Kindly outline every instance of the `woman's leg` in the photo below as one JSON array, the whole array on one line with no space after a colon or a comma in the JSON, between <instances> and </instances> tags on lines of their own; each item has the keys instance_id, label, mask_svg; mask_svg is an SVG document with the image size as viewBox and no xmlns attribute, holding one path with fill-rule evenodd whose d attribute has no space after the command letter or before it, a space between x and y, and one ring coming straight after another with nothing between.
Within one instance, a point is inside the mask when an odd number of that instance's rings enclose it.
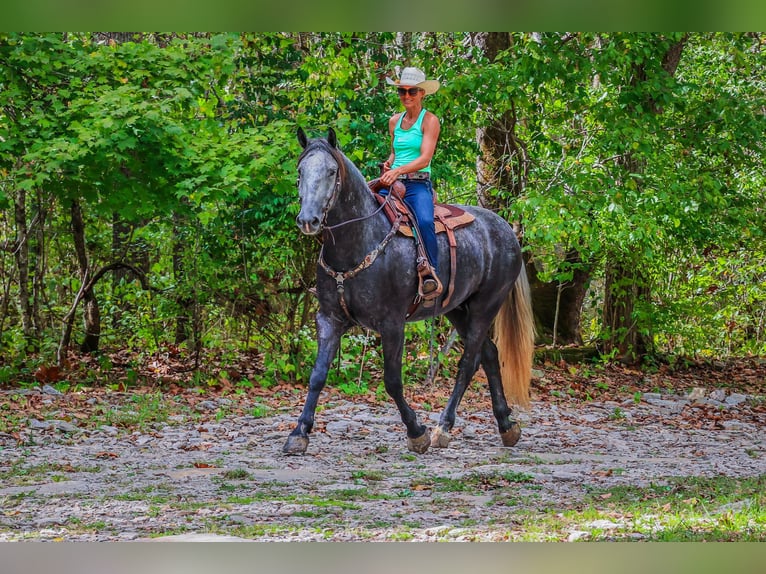
<instances>
[{"instance_id":1,"label":"woman's leg","mask_svg":"<svg viewBox=\"0 0 766 574\"><path fill-rule=\"evenodd\" d=\"M404 200L417 219L417 226L429 261L434 270L438 271L438 246L435 232L433 195L430 181L409 180L405 182L406 190Z\"/></svg>"}]
</instances>

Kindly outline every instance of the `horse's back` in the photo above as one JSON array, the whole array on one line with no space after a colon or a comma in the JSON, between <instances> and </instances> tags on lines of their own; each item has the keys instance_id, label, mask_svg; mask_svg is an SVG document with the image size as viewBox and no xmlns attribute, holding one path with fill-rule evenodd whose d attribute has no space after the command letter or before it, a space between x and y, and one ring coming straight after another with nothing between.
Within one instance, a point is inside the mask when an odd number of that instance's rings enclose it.
<instances>
[{"instance_id":1,"label":"horse's back","mask_svg":"<svg viewBox=\"0 0 766 574\"><path fill-rule=\"evenodd\" d=\"M457 254L460 259L469 260L473 258L483 263L483 274L511 274L510 281L516 280L521 264L521 249L515 233L511 225L504 219L493 211L477 206L460 205L459 207L474 216L475 220L469 226L456 230Z\"/></svg>"},{"instance_id":2,"label":"horse's back","mask_svg":"<svg viewBox=\"0 0 766 574\"><path fill-rule=\"evenodd\" d=\"M522 263L519 243L511 225L494 212L477 206L459 205L458 207L473 215L475 219L471 224L454 230L455 240L454 260L445 234L439 234L439 275L445 288L441 301L449 295L448 286L454 284L447 308L439 306L438 313L445 313L463 304L471 298L476 298L491 306L493 301L503 302L519 274ZM433 315L433 309L421 308L409 320L419 320ZM452 275L454 269L454 281Z\"/></svg>"}]
</instances>

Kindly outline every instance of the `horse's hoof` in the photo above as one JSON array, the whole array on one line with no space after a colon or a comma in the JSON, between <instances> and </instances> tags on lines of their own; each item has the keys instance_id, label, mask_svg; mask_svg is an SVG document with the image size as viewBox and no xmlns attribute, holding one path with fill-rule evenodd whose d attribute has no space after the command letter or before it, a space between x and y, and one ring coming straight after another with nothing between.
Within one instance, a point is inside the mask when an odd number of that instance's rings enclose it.
<instances>
[{"instance_id":1,"label":"horse's hoof","mask_svg":"<svg viewBox=\"0 0 766 574\"><path fill-rule=\"evenodd\" d=\"M308 436L299 436L301 435L294 436L290 435L282 449L283 453L292 455L303 454L306 452L309 442Z\"/></svg>"},{"instance_id":2,"label":"horse's hoof","mask_svg":"<svg viewBox=\"0 0 766 574\"><path fill-rule=\"evenodd\" d=\"M435 448L447 448L451 441L451 437L447 432L443 431L441 427L436 427L431 435L431 445Z\"/></svg>"},{"instance_id":3,"label":"horse's hoof","mask_svg":"<svg viewBox=\"0 0 766 574\"><path fill-rule=\"evenodd\" d=\"M507 447L511 447L515 445L521 437L522 431L521 426L516 422L514 422L512 427L508 430L500 434L503 446Z\"/></svg>"},{"instance_id":4,"label":"horse's hoof","mask_svg":"<svg viewBox=\"0 0 766 574\"><path fill-rule=\"evenodd\" d=\"M422 454L426 452L431 444L430 432L426 431L419 437L413 439L413 438L408 437L408 448L409 450L418 454Z\"/></svg>"}]
</instances>

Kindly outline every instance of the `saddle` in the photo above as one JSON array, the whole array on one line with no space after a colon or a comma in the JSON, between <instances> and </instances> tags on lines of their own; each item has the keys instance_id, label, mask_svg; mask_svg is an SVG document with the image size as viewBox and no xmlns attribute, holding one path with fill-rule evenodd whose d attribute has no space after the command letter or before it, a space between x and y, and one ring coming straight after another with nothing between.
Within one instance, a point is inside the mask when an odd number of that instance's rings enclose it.
<instances>
[{"instance_id":1,"label":"saddle","mask_svg":"<svg viewBox=\"0 0 766 574\"><path fill-rule=\"evenodd\" d=\"M457 242L454 231L471 223L476 218L458 206L438 203L434 193L434 216L436 233L446 233L449 245L450 275L449 283L446 294L442 302L442 307L446 307L449 303L454 291L456 271L456 252ZM406 191L403 182L397 181L390 187L387 202L385 197L378 193L384 186L378 178L367 183L368 187L378 202L383 206L383 211L393 226L398 217L400 221L398 233L408 237L416 237L412 227L416 224L414 217L402 199ZM417 265L420 283L429 273L428 265ZM421 241L417 241L419 260L427 261L424 247ZM408 313L409 317L421 302L417 298L415 303Z\"/></svg>"}]
</instances>

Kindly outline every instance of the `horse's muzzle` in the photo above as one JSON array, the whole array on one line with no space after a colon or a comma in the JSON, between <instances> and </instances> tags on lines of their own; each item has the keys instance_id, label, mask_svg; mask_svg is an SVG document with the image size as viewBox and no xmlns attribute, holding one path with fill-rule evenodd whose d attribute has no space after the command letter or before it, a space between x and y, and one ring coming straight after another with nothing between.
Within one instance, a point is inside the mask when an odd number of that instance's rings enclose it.
<instances>
[{"instance_id":1,"label":"horse's muzzle","mask_svg":"<svg viewBox=\"0 0 766 574\"><path fill-rule=\"evenodd\" d=\"M321 220L317 217L306 218L300 214L296 217L296 222L301 232L307 235L316 235L320 232L321 228Z\"/></svg>"}]
</instances>

